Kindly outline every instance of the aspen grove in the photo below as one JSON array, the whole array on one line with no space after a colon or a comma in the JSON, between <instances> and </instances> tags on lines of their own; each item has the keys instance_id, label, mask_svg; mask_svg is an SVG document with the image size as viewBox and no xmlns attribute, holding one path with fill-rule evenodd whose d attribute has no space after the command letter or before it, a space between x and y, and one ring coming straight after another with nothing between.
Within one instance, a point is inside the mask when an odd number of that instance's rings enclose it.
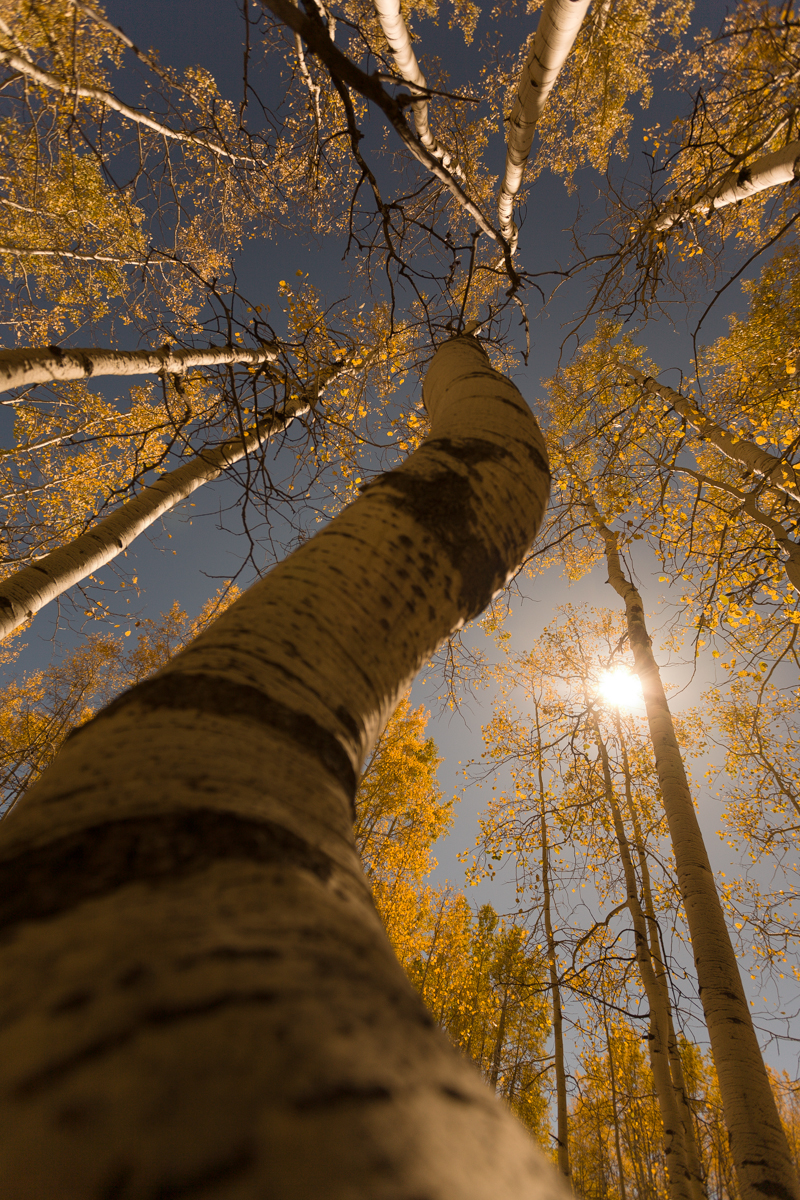
<instances>
[{"instance_id":1,"label":"aspen grove","mask_svg":"<svg viewBox=\"0 0 800 1200\"><path fill-rule=\"evenodd\" d=\"M490 9L472 0L201 0L194 9L218 30L219 59L196 62L171 10L67 0L0 0L0 195L2 494L0 789L0 1094L3 1194L11 1200L154 1200L158 1197L529 1200L800 1200L800 1083L782 1065L797 1039L800 593L800 14L795 3L740 0L723 17L703 0L509 0ZM216 484L239 531L239 572L190 617L178 602L157 616L128 554ZM436 844L453 830L456 806L437 776L442 759L411 688L421 668L452 707L475 685L485 719L465 775L493 787L461 862L480 899L436 875ZM539 634L518 645L517 596L557 599ZM668 670L678 657L708 686L694 708L673 693ZM25 645L55 621L53 660L30 665ZM589 607L566 600L562 588L591 576L603 589ZM315 248L274 290L265 263ZM165 43L145 46L133 26L147 15ZM714 823L737 871L721 872ZM756 1010L752 981L774 999Z\"/></svg>"}]
</instances>

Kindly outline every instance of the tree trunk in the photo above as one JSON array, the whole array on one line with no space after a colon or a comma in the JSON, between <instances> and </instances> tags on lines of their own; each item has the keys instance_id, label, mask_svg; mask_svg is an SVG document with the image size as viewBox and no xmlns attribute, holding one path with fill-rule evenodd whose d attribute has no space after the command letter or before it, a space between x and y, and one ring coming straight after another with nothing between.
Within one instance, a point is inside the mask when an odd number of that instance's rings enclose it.
<instances>
[{"instance_id":1,"label":"tree trunk","mask_svg":"<svg viewBox=\"0 0 800 1200\"><path fill-rule=\"evenodd\" d=\"M37 384L109 376L153 375L163 373L179 375L192 368L233 364L260 365L278 359L278 347L265 344L257 350L228 345L200 350L179 349L168 345L159 350L117 351L103 348L63 349L54 346L43 349L0 349L0 389L5 390Z\"/></svg>"},{"instance_id":2,"label":"tree trunk","mask_svg":"<svg viewBox=\"0 0 800 1200\"><path fill-rule=\"evenodd\" d=\"M536 125L543 111L550 93L574 43L591 0L545 0L530 52L523 68L508 126L506 163L498 199L498 219L502 234L515 249L518 235L512 215L515 198L521 187Z\"/></svg>"},{"instance_id":3,"label":"tree trunk","mask_svg":"<svg viewBox=\"0 0 800 1200\"><path fill-rule=\"evenodd\" d=\"M798 1200L800 1189L757 1040L734 953L697 818L668 703L646 626L641 596L621 568L616 534L605 525L589 494L583 500L605 547L610 582L625 603L628 637L642 689L662 797L669 827L681 895L686 911L700 995L718 1077L732 1155L743 1200L764 1200L765 1195L780 1200Z\"/></svg>"},{"instance_id":4,"label":"tree trunk","mask_svg":"<svg viewBox=\"0 0 800 1200\"><path fill-rule=\"evenodd\" d=\"M545 791L542 767L542 747L538 705L535 705L538 753L538 776L540 803L540 837L542 856L542 876L543 908L553 1015L554 1053L554 1065L556 1080L557 1122L557 1169L567 1180L571 1179L569 1147L568 1110L564 1051L563 1020L557 964L557 953L552 923L548 841L545 805Z\"/></svg>"},{"instance_id":5,"label":"tree trunk","mask_svg":"<svg viewBox=\"0 0 800 1200\"><path fill-rule=\"evenodd\" d=\"M503 1045L505 1040L505 1033L506 1019L509 995L508 987L506 985L504 993L493 1056L490 1080L492 1087L496 1090L499 1076Z\"/></svg>"},{"instance_id":6,"label":"tree trunk","mask_svg":"<svg viewBox=\"0 0 800 1200\"><path fill-rule=\"evenodd\" d=\"M427 90L427 82L419 66L402 13L399 0L374 0L376 13L400 74L407 82L413 85L412 89ZM429 107L427 99L421 99L413 104L414 123L420 140L427 150L437 158L459 178L463 181L463 173L458 166L453 165L450 153L436 140L430 129L428 113Z\"/></svg>"},{"instance_id":7,"label":"tree trunk","mask_svg":"<svg viewBox=\"0 0 800 1200\"><path fill-rule=\"evenodd\" d=\"M618 710L616 720L618 738L620 743L625 784L626 807L633 828L642 885L643 912L647 925L650 954L655 974L668 1020L668 1051L673 1085L683 1126L686 1155L691 1179L699 1181L702 1198L706 1196L703 1170L698 1146L694 1119L692 1114L679 1046L675 1031L667 968L661 950L659 928L654 905L646 849L632 792L630 768Z\"/></svg>"},{"instance_id":8,"label":"tree trunk","mask_svg":"<svg viewBox=\"0 0 800 1200\"><path fill-rule=\"evenodd\" d=\"M700 433L701 437L715 446L722 454L746 467L755 474L766 479L769 483L787 496L800 508L800 471L764 450L753 442L740 439L714 422L697 408L691 401L669 386L659 383L631 365L620 364L625 373L641 385L645 391L658 395L668 403Z\"/></svg>"},{"instance_id":9,"label":"tree trunk","mask_svg":"<svg viewBox=\"0 0 800 1200\"><path fill-rule=\"evenodd\" d=\"M86 532L0 583L0 639L7 636L51 601L116 557L159 518L206 483L214 481L227 469L276 434L286 429L293 419L310 411L316 404L326 385L341 370L343 363L323 368L316 387L285 403L282 409L266 416L241 438L236 438L205 449L187 463L164 475Z\"/></svg>"},{"instance_id":10,"label":"tree trunk","mask_svg":"<svg viewBox=\"0 0 800 1200\"><path fill-rule=\"evenodd\" d=\"M596 718L593 714L591 724L600 755L606 801L611 813L625 879L626 899L634 931L636 961L650 1011L648 1045L652 1074L663 1127L663 1141L670 1200L704 1200L699 1178L692 1179L687 1158L684 1129L673 1084L668 1053L669 1035L669 1021L662 991L658 986L650 954L646 924L639 900L638 886L626 833L615 794L607 750Z\"/></svg>"},{"instance_id":11,"label":"tree trunk","mask_svg":"<svg viewBox=\"0 0 800 1200\"><path fill-rule=\"evenodd\" d=\"M604 1026L608 1055L612 1110L612 1116L614 1129L615 1147L619 1179L620 1200L627 1200L627 1195L620 1134L615 1068L613 1056L613 1048L606 1014L604 1009Z\"/></svg>"},{"instance_id":12,"label":"tree trunk","mask_svg":"<svg viewBox=\"0 0 800 1200\"><path fill-rule=\"evenodd\" d=\"M163 670L125 694L71 737L55 762L0 827L0 903L3 924L2 1093L4 1196L11 1200L151 1199L158 1196L351 1200L354 1196L556 1200L560 1183L524 1130L435 1026L391 951L361 872L352 832L352 806L360 769L399 697L442 638L479 612L518 567L541 520L549 483L544 445L536 423L514 385L492 369L477 340L461 337L443 345L428 370L424 395L432 420L432 435L402 466L372 482L359 499L252 588Z\"/></svg>"},{"instance_id":13,"label":"tree trunk","mask_svg":"<svg viewBox=\"0 0 800 1200\"><path fill-rule=\"evenodd\" d=\"M733 204L773 187L786 185L800 179L800 141L794 141L779 149L761 157L750 166L744 166L727 176L714 188L685 205L678 200L670 201L652 223L652 229L661 232L668 230L691 214L705 215L711 211Z\"/></svg>"}]
</instances>

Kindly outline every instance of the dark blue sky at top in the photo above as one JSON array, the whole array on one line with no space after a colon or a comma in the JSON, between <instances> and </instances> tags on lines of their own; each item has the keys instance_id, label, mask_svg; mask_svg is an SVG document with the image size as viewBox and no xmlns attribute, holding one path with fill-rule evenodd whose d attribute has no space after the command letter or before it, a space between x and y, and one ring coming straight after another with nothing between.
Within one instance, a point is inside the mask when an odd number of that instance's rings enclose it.
<instances>
[{"instance_id":1,"label":"dark blue sky at top","mask_svg":"<svg viewBox=\"0 0 800 1200\"><path fill-rule=\"evenodd\" d=\"M143 537L128 551L128 565L144 588L143 611L155 615L177 600L193 615L221 581L236 574L247 550L235 509L239 486L223 481L192 496L195 507L183 506L165 518L152 537ZM106 14L143 48L156 48L163 63L178 68L201 64L213 73L222 94L238 103L242 92L242 22L234 0L106 0ZM329 300L347 293L352 276L342 261L343 241L294 238L285 235L248 242L236 266L240 290L257 303L274 303L279 282L302 270ZM534 272L569 262L572 253L571 228L580 201L547 172L531 187L520 242L520 263ZM605 582L605 571L598 570L570 589L558 578L523 583L510 625L515 648L524 649L565 601L617 607L617 598ZM532 354L528 367L521 366L514 376L524 395L533 401L540 392L538 381L556 369L566 327L586 297L584 281L563 290L543 316L532 301ZM435 710L429 729L445 758L439 776L447 793L462 788L461 766L482 753L480 726L491 715L487 693L481 693L455 714ZM488 8L480 20L473 46L465 47L461 33L448 27L451 9L443 3L438 23L416 17L413 26L420 39L417 49L443 59L454 83L477 78L483 42L495 35L488 22ZM471 845L477 828L477 812L492 786L486 791L466 791L453 835L438 849L439 876L461 885L464 871L455 854ZM688 371L693 354L688 322L662 320L647 327L646 344L659 363ZM30 670L50 658L54 645L54 605L40 615L26 638L30 648L22 663ZM669 590L657 582L658 564L644 551L637 561L640 585L656 626L668 614L661 601ZM731 871L731 864L717 837L718 809L709 792L702 792L700 816L718 866ZM673 95L641 113L629 140L633 156L643 152L640 126L673 117L679 98ZM742 306L739 288L708 322L703 339L707 341L725 331L731 302ZM678 662L669 672L674 681L688 685L680 703L698 702L702 680L690 677ZM700 0L697 23L718 28L727 10L721 3ZM510 19L501 31L509 46L520 43L537 17ZM472 898L491 899L501 910L511 907L511 890L498 884L480 888ZM369 116L365 147L384 133L380 117ZM504 148L499 132L488 152L499 174ZM413 692L413 701L431 703L435 689L418 683ZM579 200L589 205L598 191L598 180L588 178ZM55 635L56 651L73 642L69 632ZM492 650L480 631L468 635L479 647ZM248 569L241 582L253 577Z\"/></svg>"}]
</instances>

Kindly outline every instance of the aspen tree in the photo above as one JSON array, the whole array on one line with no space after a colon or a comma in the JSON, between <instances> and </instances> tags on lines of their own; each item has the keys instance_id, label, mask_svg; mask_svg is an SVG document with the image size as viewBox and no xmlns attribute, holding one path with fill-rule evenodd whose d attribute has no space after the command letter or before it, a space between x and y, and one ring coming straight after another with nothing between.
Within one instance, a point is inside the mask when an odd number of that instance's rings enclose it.
<instances>
[{"instance_id":1,"label":"aspen tree","mask_svg":"<svg viewBox=\"0 0 800 1200\"><path fill-rule=\"evenodd\" d=\"M523 68L508 126L506 163L498 197L498 221L503 236L515 249L518 238L518 233L512 217L514 201L521 187L536 125L543 111L550 93L565 63L589 6L590 0L545 0L531 49Z\"/></svg>"},{"instance_id":2,"label":"aspen tree","mask_svg":"<svg viewBox=\"0 0 800 1200\"><path fill-rule=\"evenodd\" d=\"M696 429L702 438L714 445L724 456L737 462L786 495L800 511L800 474L795 467L765 450L755 442L731 433L707 416L690 400L669 386L661 384L632 365L621 363L622 370L647 392L658 395Z\"/></svg>"},{"instance_id":3,"label":"aspen tree","mask_svg":"<svg viewBox=\"0 0 800 1200\"><path fill-rule=\"evenodd\" d=\"M261 350L229 345L191 351L168 345L159 350L120 351L103 348L67 348L49 347L45 349L20 348L0 350L0 386L4 389L28 387L33 384L108 376L125 376L155 374L181 375L189 368L239 364L258 366L275 361L278 356L278 348L265 345Z\"/></svg>"},{"instance_id":4,"label":"aspen tree","mask_svg":"<svg viewBox=\"0 0 800 1200\"><path fill-rule=\"evenodd\" d=\"M428 86L411 45L409 33L402 15L399 0L374 0L376 12L399 71L405 81L413 85L416 94L426 93ZM414 121L417 133L424 147L456 175L463 180L463 173L457 165L453 165L450 153L439 144L431 131L429 121L429 105L427 99L419 99L413 106Z\"/></svg>"},{"instance_id":5,"label":"aspen tree","mask_svg":"<svg viewBox=\"0 0 800 1200\"><path fill-rule=\"evenodd\" d=\"M751 164L736 169L709 190L704 190L698 199L688 201L684 206L673 200L662 209L652 223L652 228L658 232L668 231L678 221L690 214L705 216L710 212L735 204L767 190L795 182L800 176L800 141L793 141L782 147L758 158Z\"/></svg>"},{"instance_id":6,"label":"aspen tree","mask_svg":"<svg viewBox=\"0 0 800 1200\"><path fill-rule=\"evenodd\" d=\"M614 789L607 749L595 713L591 721L600 758L606 801L611 812L625 878L627 906L633 923L637 964L650 1009L648 1049L664 1132L664 1150L670 1197L688 1197L697 1200L704 1196L698 1163L691 1164L686 1139L685 1125L680 1112L669 1061L670 1023L664 993L656 976L648 942L647 928L639 897L639 890L628 841Z\"/></svg>"},{"instance_id":7,"label":"aspen tree","mask_svg":"<svg viewBox=\"0 0 800 1200\"><path fill-rule=\"evenodd\" d=\"M636 850L642 894L642 909L646 924L649 953L660 996L660 1006L666 1014L670 1071L683 1129L687 1161L693 1185L702 1184L703 1175L692 1112L689 1103L689 1094L673 1018L673 1011L669 991L668 971L662 953L659 928L653 897L653 891L645 842L637 809L632 790L631 768L619 710L617 709L615 725L623 772L626 811L634 833L634 846Z\"/></svg>"},{"instance_id":8,"label":"aspen tree","mask_svg":"<svg viewBox=\"0 0 800 1200\"><path fill-rule=\"evenodd\" d=\"M542 901L552 1008L554 1051L554 1070L556 1081L556 1127L557 1163L559 1170L567 1179L571 1178L569 1143L568 1105L564 1045L564 1026L556 947L551 908L550 857L548 843L543 765L543 747L538 703L534 699L534 712L536 724L537 776L539 799L539 832L541 848Z\"/></svg>"},{"instance_id":9,"label":"aspen tree","mask_svg":"<svg viewBox=\"0 0 800 1200\"><path fill-rule=\"evenodd\" d=\"M314 409L325 387L343 368L346 360L320 368L316 386L304 391L258 421L244 435L204 449L189 462L163 475L86 532L0 583L0 637L6 636L52 600L114 559L161 516L170 511L204 484L216 480L224 471L290 425L292 421Z\"/></svg>"},{"instance_id":10,"label":"aspen tree","mask_svg":"<svg viewBox=\"0 0 800 1200\"><path fill-rule=\"evenodd\" d=\"M358 867L350 810L360 767L413 673L444 635L483 607L524 556L545 505L548 478L542 438L516 387L493 370L475 338L461 337L442 345L427 372L424 393L433 432L419 450L257 584L165 668L118 700L69 740L56 761L1 826L5 938L3 978L11 989L2 1060L5 1119L16 1132L4 1145L6 1194L75 1197L124 1189L133 1197L203 1187L209 1196L269 1190L295 1195L344 1197L363 1191L400 1195L556 1197L559 1185L518 1125L445 1043L404 978L384 935Z\"/></svg>"},{"instance_id":11,"label":"aspen tree","mask_svg":"<svg viewBox=\"0 0 800 1200\"><path fill-rule=\"evenodd\" d=\"M717 1069L738 1182L743 1198L757 1197L767 1189L787 1200L800 1192L746 1000L736 960L697 818L670 710L646 625L641 595L622 569L616 535L605 523L592 497L586 492L584 504L605 549L610 583L624 602L629 642L642 689L662 796L670 830L680 887L689 927L700 996Z\"/></svg>"}]
</instances>

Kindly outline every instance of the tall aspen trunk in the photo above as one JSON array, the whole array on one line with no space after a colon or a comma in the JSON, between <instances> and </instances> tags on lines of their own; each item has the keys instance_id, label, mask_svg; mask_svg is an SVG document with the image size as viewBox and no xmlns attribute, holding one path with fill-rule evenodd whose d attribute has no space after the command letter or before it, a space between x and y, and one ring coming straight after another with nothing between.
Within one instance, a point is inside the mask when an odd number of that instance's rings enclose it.
<instances>
[{"instance_id":1,"label":"tall aspen trunk","mask_svg":"<svg viewBox=\"0 0 800 1200\"><path fill-rule=\"evenodd\" d=\"M596 715L592 715L591 724L600 756L606 801L611 813L625 880L626 900L634 931L635 954L640 976L649 1007L649 1024L648 1047L652 1074L663 1127L663 1142L670 1200L704 1200L699 1177L693 1179L688 1165L684 1129L673 1084L668 1051L669 1023L663 993L658 984L651 959L646 924L639 900L638 885L623 821L616 798L608 755Z\"/></svg>"},{"instance_id":2,"label":"tall aspen trunk","mask_svg":"<svg viewBox=\"0 0 800 1200\"><path fill-rule=\"evenodd\" d=\"M608 1025L607 1017L604 1009L604 1032L605 1030L608 1056L612 1106L612 1116L614 1128L615 1146L619 1178L620 1200L627 1200L627 1193L620 1135L619 1113L617 1097L615 1064L614 1063L612 1041Z\"/></svg>"},{"instance_id":3,"label":"tall aspen trunk","mask_svg":"<svg viewBox=\"0 0 800 1200\"><path fill-rule=\"evenodd\" d=\"M374 0L374 5L381 27L401 76L412 85L412 90L427 91L427 82L422 72L412 46L408 30L401 11L400 0ZM428 101L426 97L415 102L412 107L416 131L424 147L438 159L458 177L463 180L463 173L459 167L453 165L450 153L436 140L430 129Z\"/></svg>"},{"instance_id":4,"label":"tall aspen trunk","mask_svg":"<svg viewBox=\"0 0 800 1200\"><path fill-rule=\"evenodd\" d=\"M530 52L522 70L515 100L508 122L507 151L504 173L498 197L498 222L503 236L516 248L518 233L512 216L515 198L521 188L536 126L552 89L574 43L591 0L545 0Z\"/></svg>"},{"instance_id":5,"label":"tall aspen trunk","mask_svg":"<svg viewBox=\"0 0 800 1200\"><path fill-rule=\"evenodd\" d=\"M688 1090L674 1024L673 1012L669 989L669 978L661 947L659 927L655 911L647 854L638 814L632 791L630 766L618 710L616 716L617 734L621 749L627 811L633 829L642 887L643 911L647 926L650 954L657 983L662 994L662 1003L668 1016L668 1049L671 1074L683 1127L686 1155L691 1179L700 1181L702 1197L706 1196L704 1174L697 1141L695 1124L689 1101Z\"/></svg>"},{"instance_id":6,"label":"tall aspen trunk","mask_svg":"<svg viewBox=\"0 0 800 1200\"><path fill-rule=\"evenodd\" d=\"M705 215L713 210L728 206L773 187L782 186L795 182L800 176L800 141L794 141L755 160L752 164L743 166L725 177L718 185L684 204L677 200L670 201L652 222L652 229L661 232L668 230L691 214Z\"/></svg>"},{"instance_id":7,"label":"tall aspen trunk","mask_svg":"<svg viewBox=\"0 0 800 1200\"><path fill-rule=\"evenodd\" d=\"M507 1011L509 995L508 994L508 987L506 987L504 993L494 1050L490 1080L492 1087L496 1090L498 1080L499 1076L502 1051L505 1039L505 1031Z\"/></svg>"},{"instance_id":8,"label":"tall aspen trunk","mask_svg":"<svg viewBox=\"0 0 800 1200\"><path fill-rule=\"evenodd\" d=\"M158 350L118 351L105 348L21 348L0 350L0 391L37 384L109 376L129 376L167 373L180 375L190 368L238 364L256 366L277 360L279 347L264 344L260 349L250 349L231 345L193 350L181 349L168 345Z\"/></svg>"},{"instance_id":9,"label":"tall aspen trunk","mask_svg":"<svg viewBox=\"0 0 800 1200\"><path fill-rule=\"evenodd\" d=\"M711 443L726 457L746 467L755 474L763 478L793 501L795 506L800 507L800 470L766 451L754 442L740 438L715 422L696 407L692 401L667 385L661 384L631 365L620 364L627 375L642 386L643 390L661 397L700 433L701 437Z\"/></svg>"},{"instance_id":10,"label":"tall aspen trunk","mask_svg":"<svg viewBox=\"0 0 800 1200\"><path fill-rule=\"evenodd\" d=\"M583 500L605 547L610 583L624 601L629 641L642 688L660 787L669 827L681 895L687 915L700 996L708 1030L742 1200L762 1200L766 1196L781 1200L798 1200L800 1189L752 1022L739 971L696 814L667 699L646 626L641 595L622 570L616 534L607 527L590 495Z\"/></svg>"},{"instance_id":11,"label":"tall aspen trunk","mask_svg":"<svg viewBox=\"0 0 800 1200\"><path fill-rule=\"evenodd\" d=\"M463 336L441 346L428 371L423 395L432 420L431 436L402 466L372 482L361 497L250 590L160 672L132 689L71 736L56 760L0 827L0 976L3 992L0 1038L0 1109L7 1136L0 1148L4 1200L150 1199L177 1196L246 1200L266 1195L295 1200L438 1197L444 1200L557 1200L561 1185L527 1133L436 1027L391 951L359 865L352 829L352 806L360 769L404 689L444 636L480 611L520 564L541 520L549 479L542 435L515 385L494 370L476 339Z\"/></svg>"},{"instance_id":12,"label":"tall aspen trunk","mask_svg":"<svg viewBox=\"0 0 800 1200\"><path fill-rule=\"evenodd\" d=\"M327 383L342 369L341 363L323 371L317 386L286 402L280 411L271 412L244 435L204 449L193 459L159 478L86 532L0 582L0 639L4 638L47 604L115 558L158 519L206 483L216 480L223 472L313 408Z\"/></svg>"},{"instance_id":13,"label":"tall aspen trunk","mask_svg":"<svg viewBox=\"0 0 800 1200\"><path fill-rule=\"evenodd\" d=\"M563 1029L563 1019L558 972L557 951L552 922L548 839L546 818L545 791L542 766L542 746L538 707L535 703L535 713L537 728L539 797L540 801L540 838L542 858L542 883L543 907L553 1018L554 1054L554 1066L556 1081L557 1132L557 1164L559 1172L567 1179L571 1179L569 1148L568 1108Z\"/></svg>"}]
</instances>

